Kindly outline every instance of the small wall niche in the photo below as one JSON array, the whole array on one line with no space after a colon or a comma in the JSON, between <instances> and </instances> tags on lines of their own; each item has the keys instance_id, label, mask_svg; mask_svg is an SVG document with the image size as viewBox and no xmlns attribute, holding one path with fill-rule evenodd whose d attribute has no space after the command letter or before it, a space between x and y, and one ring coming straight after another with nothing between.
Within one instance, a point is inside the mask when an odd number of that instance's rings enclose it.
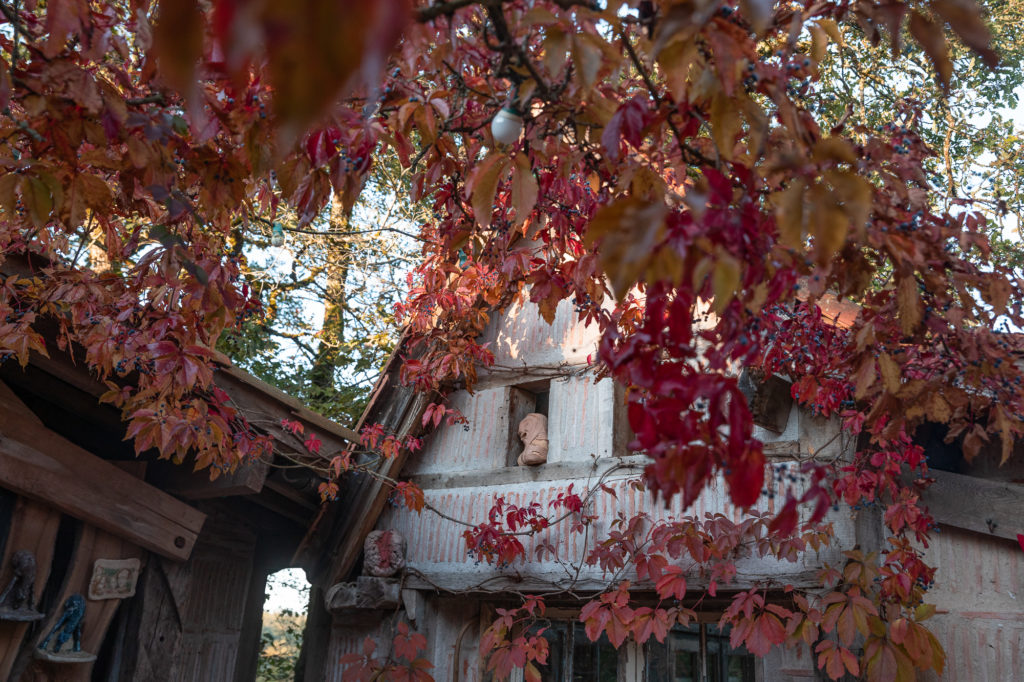
<instances>
[{"instance_id":1,"label":"small wall niche","mask_svg":"<svg viewBox=\"0 0 1024 682\"><path fill-rule=\"evenodd\" d=\"M508 428L506 452L506 466L512 467L517 466L517 457L523 451L524 445L518 436L518 428L521 421L530 413L538 413L549 417L550 380L541 381L509 387L508 408Z\"/></svg>"}]
</instances>

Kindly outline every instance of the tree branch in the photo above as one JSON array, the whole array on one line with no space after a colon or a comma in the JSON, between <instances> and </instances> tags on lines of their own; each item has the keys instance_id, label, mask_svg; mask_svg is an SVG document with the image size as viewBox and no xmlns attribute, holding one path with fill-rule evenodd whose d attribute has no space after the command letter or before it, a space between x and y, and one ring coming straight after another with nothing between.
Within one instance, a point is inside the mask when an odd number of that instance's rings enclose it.
<instances>
[{"instance_id":1,"label":"tree branch","mask_svg":"<svg viewBox=\"0 0 1024 682\"><path fill-rule=\"evenodd\" d=\"M500 5L492 0L449 0L440 2L415 10L415 20L420 23L425 23L433 20L441 16L450 16L458 10L471 5ZM575 6L579 6L596 11L601 8L595 0L553 0L555 4L565 11Z\"/></svg>"}]
</instances>

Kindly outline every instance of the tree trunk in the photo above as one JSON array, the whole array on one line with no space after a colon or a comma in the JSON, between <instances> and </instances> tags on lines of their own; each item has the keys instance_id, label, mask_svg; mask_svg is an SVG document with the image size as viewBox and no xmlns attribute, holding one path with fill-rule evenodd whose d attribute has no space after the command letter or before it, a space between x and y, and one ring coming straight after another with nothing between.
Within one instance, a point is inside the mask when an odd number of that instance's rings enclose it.
<instances>
[{"instance_id":1,"label":"tree trunk","mask_svg":"<svg viewBox=\"0 0 1024 682\"><path fill-rule=\"evenodd\" d=\"M319 344L310 375L311 383L314 388L326 391L333 390L335 385L334 376L339 360L341 346L344 342L345 323L344 316L346 300L346 281L349 267L350 243L346 236L327 236L329 255L326 271L327 281L324 313ZM348 218L343 208L339 197L335 195L332 199L329 218L329 229L331 233L345 231L348 226Z\"/></svg>"}]
</instances>

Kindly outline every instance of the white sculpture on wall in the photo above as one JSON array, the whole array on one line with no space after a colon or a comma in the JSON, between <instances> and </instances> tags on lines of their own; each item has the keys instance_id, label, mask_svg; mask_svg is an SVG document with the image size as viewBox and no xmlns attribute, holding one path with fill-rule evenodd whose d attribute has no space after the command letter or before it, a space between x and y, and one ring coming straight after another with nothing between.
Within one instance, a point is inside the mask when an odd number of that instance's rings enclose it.
<instances>
[{"instance_id":1,"label":"white sculpture on wall","mask_svg":"<svg viewBox=\"0 0 1024 682\"><path fill-rule=\"evenodd\" d=\"M364 543L364 573L370 576L379 577L391 577L406 566L406 542L403 536L394 530L377 530L369 533Z\"/></svg>"},{"instance_id":2,"label":"white sculpture on wall","mask_svg":"<svg viewBox=\"0 0 1024 682\"><path fill-rule=\"evenodd\" d=\"M518 426L518 434L525 446L523 451L518 457L517 462L518 466L531 465L538 465L546 462L548 449L547 424L547 419L545 415L538 413L530 413L525 416Z\"/></svg>"}]
</instances>

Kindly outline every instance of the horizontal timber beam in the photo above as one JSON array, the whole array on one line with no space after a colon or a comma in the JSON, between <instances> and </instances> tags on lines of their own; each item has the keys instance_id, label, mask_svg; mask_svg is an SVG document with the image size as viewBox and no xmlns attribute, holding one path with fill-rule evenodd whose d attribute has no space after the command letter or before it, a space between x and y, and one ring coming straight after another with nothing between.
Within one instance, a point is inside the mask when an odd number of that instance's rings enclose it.
<instances>
[{"instance_id":1,"label":"horizontal timber beam","mask_svg":"<svg viewBox=\"0 0 1024 682\"><path fill-rule=\"evenodd\" d=\"M929 473L936 481L922 493L922 501L938 523L1016 541L1018 533L1024 533L1024 485L1001 481L990 480L931 469Z\"/></svg>"},{"instance_id":2,"label":"horizontal timber beam","mask_svg":"<svg viewBox=\"0 0 1024 682\"><path fill-rule=\"evenodd\" d=\"M7 386L0 382L0 486L22 495L42 501L67 514L170 559L187 560L205 520L205 514L131 475L117 466L98 457L45 428Z\"/></svg>"}]
</instances>

